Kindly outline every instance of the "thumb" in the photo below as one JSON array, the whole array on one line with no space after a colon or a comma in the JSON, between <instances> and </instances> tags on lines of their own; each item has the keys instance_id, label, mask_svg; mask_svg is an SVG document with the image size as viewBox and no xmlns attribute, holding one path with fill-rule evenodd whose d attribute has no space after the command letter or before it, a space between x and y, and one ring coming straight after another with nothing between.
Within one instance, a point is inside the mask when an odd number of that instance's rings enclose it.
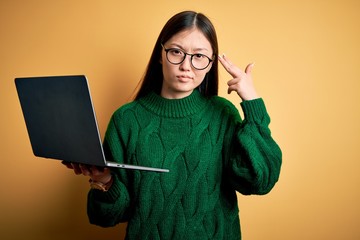
<instances>
[{"instance_id":1,"label":"thumb","mask_svg":"<svg viewBox=\"0 0 360 240\"><path fill-rule=\"evenodd\" d=\"M249 63L245 69L245 73L247 74L251 74L252 73L252 69L253 69L255 63L250 63L250 65Z\"/></svg>"}]
</instances>

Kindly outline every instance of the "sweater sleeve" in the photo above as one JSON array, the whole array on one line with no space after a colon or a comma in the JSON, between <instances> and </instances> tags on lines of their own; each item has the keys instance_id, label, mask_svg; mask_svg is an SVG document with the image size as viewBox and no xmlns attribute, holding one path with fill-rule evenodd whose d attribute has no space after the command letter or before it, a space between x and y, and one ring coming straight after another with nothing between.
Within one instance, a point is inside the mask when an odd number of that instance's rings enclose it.
<instances>
[{"instance_id":1,"label":"sweater sleeve","mask_svg":"<svg viewBox=\"0 0 360 240\"><path fill-rule=\"evenodd\" d=\"M88 192L87 211L90 223L104 227L110 227L127 220L128 211L130 204L130 195L122 175L118 173L117 169L112 169L113 181L112 185L108 191L104 192L93 189ZM104 141L104 150L107 161L123 161L124 155L123 153L124 149L124 145L121 137L119 128L116 125L115 117L113 116L108 126Z\"/></svg>"},{"instance_id":2,"label":"sweater sleeve","mask_svg":"<svg viewBox=\"0 0 360 240\"><path fill-rule=\"evenodd\" d=\"M233 127L229 128L233 130L232 136L228 166L229 172L229 180L237 191L245 195L256 194L260 195L268 193L273 187L278 180L282 161L282 153L280 148L271 136L271 132L269 128L270 118L266 110L263 99L259 98L254 100L246 101L240 103L244 113L244 121L232 121Z\"/></svg>"}]
</instances>

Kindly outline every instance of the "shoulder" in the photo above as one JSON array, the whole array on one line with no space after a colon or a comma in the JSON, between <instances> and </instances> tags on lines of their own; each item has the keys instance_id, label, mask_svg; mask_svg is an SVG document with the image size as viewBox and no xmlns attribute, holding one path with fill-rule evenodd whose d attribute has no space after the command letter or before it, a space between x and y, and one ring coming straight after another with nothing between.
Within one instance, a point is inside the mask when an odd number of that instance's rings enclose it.
<instances>
[{"instance_id":1,"label":"shoulder","mask_svg":"<svg viewBox=\"0 0 360 240\"><path fill-rule=\"evenodd\" d=\"M210 99L210 101L211 105L219 109L226 110L231 112L238 113L238 110L234 104L230 101L223 97L219 96L212 96Z\"/></svg>"},{"instance_id":2,"label":"shoulder","mask_svg":"<svg viewBox=\"0 0 360 240\"><path fill-rule=\"evenodd\" d=\"M213 96L209 99L210 107L214 109L213 110L222 116L221 118L229 119L229 118L234 120L232 121L242 121L240 115L238 108L230 101L227 99L223 97L217 96Z\"/></svg>"},{"instance_id":3,"label":"shoulder","mask_svg":"<svg viewBox=\"0 0 360 240\"><path fill-rule=\"evenodd\" d=\"M133 116L138 105L139 104L137 100L134 100L134 101L126 103L115 110L112 116L112 119L115 120L124 118L128 118L131 116Z\"/></svg>"}]
</instances>

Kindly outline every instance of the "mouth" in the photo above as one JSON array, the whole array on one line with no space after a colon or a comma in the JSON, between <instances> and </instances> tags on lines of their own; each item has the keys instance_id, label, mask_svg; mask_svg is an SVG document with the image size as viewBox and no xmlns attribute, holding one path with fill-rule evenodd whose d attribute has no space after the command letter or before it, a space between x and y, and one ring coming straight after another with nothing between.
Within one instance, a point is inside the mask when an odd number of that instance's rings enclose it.
<instances>
[{"instance_id":1,"label":"mouth","mask_svg":"<svg viewBox=\"0 0 360 240\"><path fill-rule=\"evenodd\" d=\"M181 81L188 81L193 79L193 78L187 75L180 75L176 76L177 79Z\"/></svg>"}]
</instances>

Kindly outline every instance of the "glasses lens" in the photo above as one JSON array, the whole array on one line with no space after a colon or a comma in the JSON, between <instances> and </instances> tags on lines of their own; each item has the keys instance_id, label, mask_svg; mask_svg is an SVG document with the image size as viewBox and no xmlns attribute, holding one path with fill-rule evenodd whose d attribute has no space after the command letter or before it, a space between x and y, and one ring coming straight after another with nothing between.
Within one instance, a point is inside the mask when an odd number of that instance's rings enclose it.
<instances>
[{"instance_id":1,"label":"glasses lens","mask_svg":"<svg viewBox=\"0 0 360 240\"><path fill-rule=\"evenodd\" d=\"M178 49L169 49L167 52L167 57L170 62L174 64L179 64L183 61L186 56L184 52Z\"/></svg>"},{"instance_id":2,"label":"glasses lens","mask_svg":"<svg viewBox=\"0 0 360 240\"><path fill-rule=\"evenodd\" d=\"M173 64L178 64L182 63L188 54L179 49L174 49L168 49L166 55L169 62ZM195 55L191 55L191 60L192 66L196 69L201 70L206 68L209 64L211 60L206 56L202 54L193 54Z\"/></svg>"},{"instance_id":3,"label":"glasses lens","mask_svg":"<svg viewBox=\"0 0 360 240\"><path fill-rule=\"evenodd\" d=\"M194 68L198 69L202 69L206 68L209 64L210 62L209 58L204 55L200 54L196 54L192 56L192 64L194 67Z\"/></svg>"}]
</instances>

